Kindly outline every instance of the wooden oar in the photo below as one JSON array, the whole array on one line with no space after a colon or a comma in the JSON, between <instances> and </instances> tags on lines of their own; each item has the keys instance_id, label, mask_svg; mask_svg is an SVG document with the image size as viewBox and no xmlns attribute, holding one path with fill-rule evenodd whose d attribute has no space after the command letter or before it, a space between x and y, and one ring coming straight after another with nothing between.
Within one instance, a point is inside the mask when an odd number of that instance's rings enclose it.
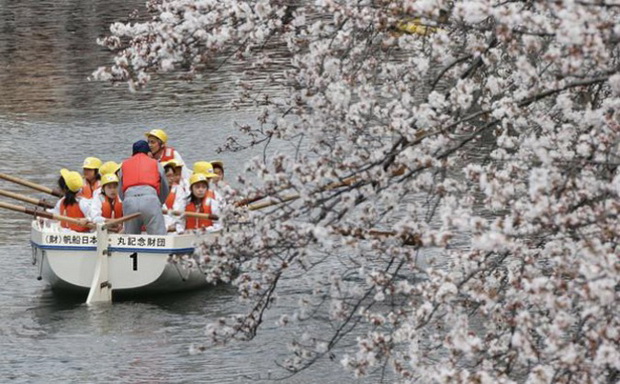
<instances>
[{"instance_id":1,"label":"wooden oar","mask_svg":"<svg viewBox=\"0 0 620 384\"><path fill-rule=\"evenodd\" d=\"M11 192L10 191L0 190L0 195L18 200L25 202L42 207L47 208L54 208L54 204L44 199L38 199Z\"/></svg>"},{"instance_id":2,"label":"wooden oar","mask_svg":"<svg viewBox=\"0 0 620 384\"><path fill-rule=\"evenodd\" d=\"M271 200L262 203L252 204L251 203L270 196L268 195L256 196L256 197L245 199L234 204L238 206L248 205L248 210L258 210L299 198L299 194L292 194L284 197L272 196ZM352 176L341 181L328 184L319 189L318 192L322 192L346 186L349 186L362 179L358 176ZM392 172L390 177L395 177L403 175L407 169L402 166Z\"/></svg>"},{"instance_id":3,"label":"wooden oar","mask_svg":"<svg viewBox=\"0 0 620 384\"><path fill-rule=\"evenodd\" d=\"M174 210L163 209L162 212L165 214L169 214L177 216L185 215L185 216L198 218L202 219L213 220L218 220L218 217L216 215L203 213L193 212L186 212L182 211Z\"/></svg>"},{"instance_id":4,"label":"wooden oar","mask_svg":"<svg viewBox=\"0 0 620 384\"><path fill-rule=\"evenodd\" d=\"M60 190L56 189L52 189L32 182L12 176L0 172L0 179L3 179L12 182L46 193L59 197L63 197L64 195Z\"/></svg>"},{"instance_id":5,"label":"wooden oar","mask_svg":"<svg viewBox=\"0 0 620 384\"><path fill-rule=\"evenodd\" d=\"M297 194L290 194L292 195L285 196L281 198L278 198L274 197L270 200L263 202L258 203L249 205L248 208L250 210L257 210L265 208L282 203L293 200L298 199L300 196Z\"/></svg>"},{"instance_id":6,"label":"wooden oar","mask_svg":"<svg viewBox=\"0 0 620 384\"><path fill-rule=\"evenodd\" d=\"M273 196L274 200L270 200L269 202L251 205L250 204L268 197L271 195L266 194L258 195L253 197L240 200L235 203L236 206L243 206L250 205L249 210L255 210L265 208L276 204L288 201L293 200L299 197L298 195L291 195L281 198ZM319 188L318 192L322 192L346 186L350 186L362 178L358 176L351 176L340 181L331 183ZM406 169L406 168L402 166L392 172L390 177L394 177L403 175ZM286 188L282 188L281 191L288 189Z\"/></svg>"},{"instance_id":7,"label":"wooden oar","mask_svg":"<svg viewBox=\"0 0 620 384\"><path fill-rule=\"evenodd\" d=\"M238 206L248 205L248 210L258 210L289 201L299 198L299 194L291 194L283 197L274 196L268 201L255 204L250 204L254 202L270 196L264 195L242 200L234 204ZM331 183L319 189L319 191L326 191L337 188L350 185L359 179L358 177L351 177L339 182Z\"/></svg>"},{"instance_id":8,"label":"wooden oar","mask_svg":"<svg viewBox=\"0 0 620 384\"><path fill-rule=\"evenodd\" d=\"M358 228L349 229L334 227L333 229L337 232L345 236L349 236L359 238L359 239L376 238L398 237L402 240L404 245L421 246L422 244L421 238L419 234L407 235L400 235L394 231L386 231L373 229L365 230Z\"/></svg>"},{"instance_id":9,"label":"wooden oar","mask_svg":"<svg viewBox=\"0 0 620 384\"><path fill-rule=\"evenodd\" d=\"M356 176L352 176L343 180L339 182L334 182L324 186L318 190L320 191L325 191L341 187L350 185L360 178ZM267 194L263 194L243 199L234 203L237 206L245 206L268 197L271 196ZM286 190L288 188L282 188L280 191ZM254 209L260 209L259 207ZM287 199L283 201L288 201Z\"/></svg>"},{"instance_id":10,"label":"wooden oar","mask_svg":"<svg viewBox=\"0 0 620 384\"><path fill-rule=\"evenodd\" d=\"M118 218L113 219L109 219L105 220L104 229L110 228L109 227L117 225L136 218L140 216L142 214L139 212L138 212Z\"/></svg>"},{"instance_id":11,"label":"wooden oar","mask_svg":"<svg viewBox=\"0 0 620 384\"><path fill-rule=\"evenodd\" d=\"M37 217L41 217L55 220L62 221L83 226L90 228L95 228L95 225L91 223L84 224L82 220L57 214L53 214L45 211L28 208L7 203L3 202L0 202L0 208L4 208L18 212L20 212Z\"/></svg>"},{"instance_id":12,"label":"wooden oar","mask_svg":"<svg viewBox=\"0 0 620 384\"><path fill-rule=\"evenodd\" d=\"M270 196L269 194L260 194L252 197L246 198L245 198L234 203L235 206L239 207L248 205L263 199ZM286 189L287 188L284 188L280 190L280 192Z\"/></svg>"}]
</instances>

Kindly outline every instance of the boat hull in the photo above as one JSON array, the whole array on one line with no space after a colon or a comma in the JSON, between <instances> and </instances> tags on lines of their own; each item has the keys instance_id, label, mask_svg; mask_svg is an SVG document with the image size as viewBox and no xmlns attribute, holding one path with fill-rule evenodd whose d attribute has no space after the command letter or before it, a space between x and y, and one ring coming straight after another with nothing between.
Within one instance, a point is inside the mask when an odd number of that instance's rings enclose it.
<instances>
[{"instance_id":1,"label":"boat hull","mask_svg":"<svg viewBox=\"0 0 620 384\"><path fill-rule=\"evenodd\" d=\"M159 236L110 234L107 252L109 273L107 281L111 287L113 295L138 294L160 294L204 288L208 285L199 263L194 260L194 244L200 241L206 241L217 234L200 235L196 234ZM31 232L31 243L33 250L33 263L39 268L39 276L51 285L54 291L68 291L87 294L90 290L97 262L97 236L93 233L62 232L56 228L47 228L41 223L34 220Z\"/></svg>"}]
</instances>

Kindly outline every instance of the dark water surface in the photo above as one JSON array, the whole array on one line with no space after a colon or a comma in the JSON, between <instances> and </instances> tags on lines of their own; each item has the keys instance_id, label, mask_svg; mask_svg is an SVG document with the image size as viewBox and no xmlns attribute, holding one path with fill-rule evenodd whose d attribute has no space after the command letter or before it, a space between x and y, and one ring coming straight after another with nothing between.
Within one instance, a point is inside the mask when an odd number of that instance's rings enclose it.
<instances>
[{"instance_id":1,"label":"dark water surface","mask_svg":"<svg viewBox=\"0 0 620 384\"><path fill-rule=\"evenodd\" d=\"M237 72L225 69L199 82L184 84L170 79L159 81L146 91L132 94L124 87L86 81L92 71L111 60L110 54L95 43L96 38L104 35L111 21L124 20L133 9L143 7L144 1L93 0L17 1L0 0L0 151L3 155L0 172L16 175L53 187L63 166L78 171L85 156L119 161L129 155L131 144L151 128L164 128L187 163L218 158L225 161L230 181L243 167L244 161L257 153L216 154L214 149L236 130L233 122L254 123L252 111L232 112L226 107ZM273 363L285 355L289 334L273 326L280 313L272 313L257 337L251 342L210 350L202 354L190 354L190 345L202 343L206 323L241 310L232 287L222 286L194 293L89 307L72 298L54 296L44 282L36 280L29 243L29 220L24 216L1 210L0 215L0 382L159 383L177 382L236 383L255 382L260 377L266 383L283 373ZM352 378L342 373L337 359L323 362L317 368L282 382L315 383L352 382ZM24 188L0 180L0 188L42 197ZM300 293L288 287L289 301L294 303Z\"/></svg>"}]
</instances>

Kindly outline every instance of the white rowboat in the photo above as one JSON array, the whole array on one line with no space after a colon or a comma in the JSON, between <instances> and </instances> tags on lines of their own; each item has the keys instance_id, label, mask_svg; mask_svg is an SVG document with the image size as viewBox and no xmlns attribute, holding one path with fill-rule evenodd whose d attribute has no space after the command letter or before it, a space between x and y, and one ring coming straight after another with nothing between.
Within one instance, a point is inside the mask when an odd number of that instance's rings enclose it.
<instances>
[{"instance_id":1,"label":"white rowboat","mask_svg":"<svg viewBox=\"0 0 620 384\"><path fill-rule=\"evenodd\" d=\"M193 234L157 236L149 235L107 234L107 246L103 252L107 261L105 279L104 283L113 296L129 294L160 294L204 288L208 285L199 263L194 258L194 244L207 240L218 233ZM39 276L50 284L54 291L70 291L87 294L94 285L93 278L99 274L98 257L102 249L98 249L98 233L66 232L44 220L33 220L31 230L31 242L33 253L33 263L38 266Z\"/></svg>"}]
</instances>

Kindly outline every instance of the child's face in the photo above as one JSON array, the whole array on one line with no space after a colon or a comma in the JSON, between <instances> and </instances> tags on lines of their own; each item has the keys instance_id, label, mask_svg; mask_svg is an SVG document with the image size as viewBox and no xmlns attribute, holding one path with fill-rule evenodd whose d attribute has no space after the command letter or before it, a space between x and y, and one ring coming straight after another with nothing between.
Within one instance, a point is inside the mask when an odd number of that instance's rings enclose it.
<instances>
[{"instance_id":1,"label":"child's face","mask_svg":"<svg viewBox=\"0 0 620 384\"><path fill-rule=\"evenodd\" d=\"M173 179L175 184L179 184L181 180L182 176L182 167L177 167L175 168L174 169L174 179Z\"/></svg>"},{"instance_id":2,"label":"child's face","mask_svg":"<svg viewBox=\"0 0 620 384\"><path fill-rule=\"evenodd\" d=\"M97 170L92 169L88 169L84 168L83 171L83 175L86 180L90 182L94 180L96 176Z\"/></svg>"},{"instance_id":3,"label":"child's face","mask_svg":"<svg viewBox=\"0 0 620 384\"><path fill-rule=\"evenodd\" d=\"M214 167L214 173L219 177L215 178L215 181L219 181L223 179L224 175L222 169L218 168L219 167Z\"/></svg>"},{"instance_id":4,"label":"child's face","mask_svg":"<svg viewBox=\"0 0 620 384\"><path fill-rule=\"evenodd\" d=\"M198 198L204 198L208 189L208 185L206 182L202 181L203 182L199 182L192 185L192 193Z\"/></svg>"},{"instance_id":5,"label":"child's face","mask_svg":"<svg viewBox=\"0 0 620 384\"><path fill-rule=\"evenodd\" d=\"M174 184L175 184L174 179L174 172L172 168L167 168L166 173L166 175L167 181L170 186Z\"/></svg>"},{"instance_id":6,"label":"child's face","mask_svg":"<svg viewBox=\"0 0 620 384\"><path fill-rule=\"evenodd\" d=\"M115 199L118 195L118 183L113 183L115 182L104 185L103 190L105 195L110 198Z\"/></svg>"}]
</instances>

